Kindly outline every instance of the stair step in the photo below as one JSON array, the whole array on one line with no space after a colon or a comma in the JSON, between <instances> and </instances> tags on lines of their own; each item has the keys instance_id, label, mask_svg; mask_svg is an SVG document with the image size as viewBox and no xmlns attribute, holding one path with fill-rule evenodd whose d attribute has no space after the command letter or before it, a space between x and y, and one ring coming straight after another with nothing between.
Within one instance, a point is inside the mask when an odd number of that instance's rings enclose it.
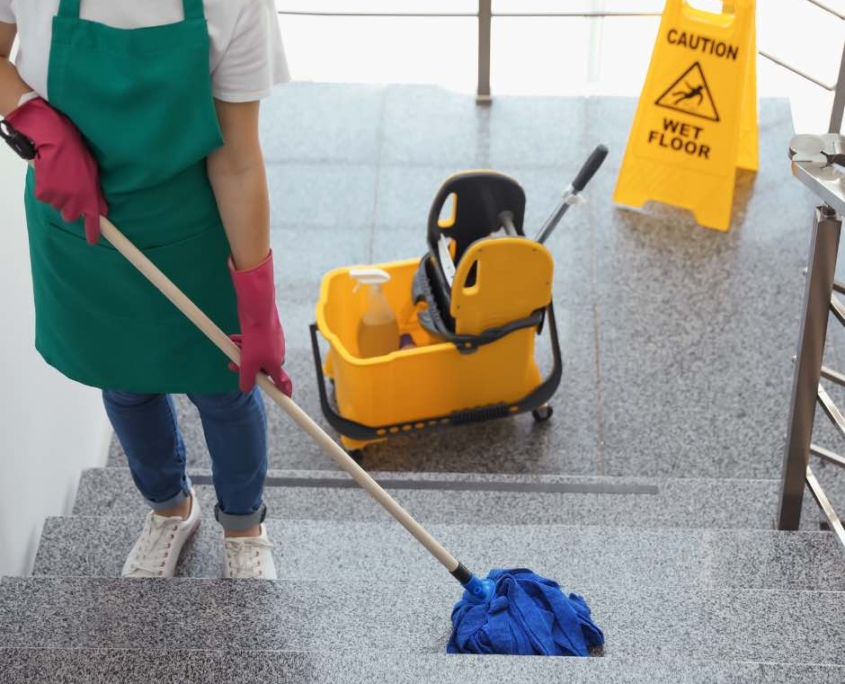
<instances>
[{"instance_id":1,"label":"stair step","mask_svg":"<svg viewBox=\"0 0 845 684\"><path fill-rule=\"evenodd\" d=\"M773 528L781 482L774 480L672 479L506 475L407 473L372 473L398 501L422 522L454 524L535 524L539 521L549 524L692 528ZM387 514L343 472L273 471L268 476L265 498L269 517L288 519L384 521ZM126 468L89 469L83 474L74 510L75 515L134 515L147 510ZM210 513L216 500L208 471L196 474L195 484L202 507Z\"/></svg>"},{"instance_id":2,"label":"stair step","mask_svg":"<svg viewBox=\"0 0 845 684\"><path fill-rule=\"evenodd\" d=\"M530 567L570 587L629 578L642 586L698 586L773 589L810 589L845 590L845 563L834 536L828 533L786 533L758 530L633 530L629 528L570 527L557 525L501 526L433 525L429 530L470 567L484 573L494 567ZM270 520L266 523L272 540L278 572L283 579L298 580L319 576L329 580L368 579L376 567L382 576L412 575L416 581L454 582L398 524L385 522L296 521ZM142 515L123 517L89 517L47 519L34 568L34 575L117 577L142 525ZM220 529L208 520L184 549L178 573L182 577L220 577L222 573Z\"/></svg>"},{"instance_id":3,"label":"stair step","mask_svg":"<svg viewBox=\"0 0 845 684\"><path fill-rule=\"evenodd\" d=\"M622 662L609 658L555 658L477 657L378 652L363 654L339 653L140 650L12 649L0 652L0 658L6 664L4 684L94 684L168 682L215 684L351 684L377 682L396 684L428 684L432 682L470 684L490 684L494 682L545 683L553 681L583 684L838 684L845 679L845 668L826 666L743 663L649 662Z\"/></svg>"},{"instance_id":4,"label":"stair step","mask_svg":"<svg viewBox=\"0 0 845 684\"><path fill-rule=\"evenodd\" d=\"M409 653L443 653L450 633L450 613L461 587L411 580L411 574L386 579L375 567L372 581L242 581L181 579L167 580L126 580L106 578L6 578L0 581L0 633L7 648L95 648L335 651L347 650L362 654L377 650L393 650ZM638 658L801 663L845 665L845 592L734 590L638 587L627 580L620 584L587 584L570 588L584 595L592 606L594 617L607 635L606 655L624 659Z\"/></svg>"}]
</instances>

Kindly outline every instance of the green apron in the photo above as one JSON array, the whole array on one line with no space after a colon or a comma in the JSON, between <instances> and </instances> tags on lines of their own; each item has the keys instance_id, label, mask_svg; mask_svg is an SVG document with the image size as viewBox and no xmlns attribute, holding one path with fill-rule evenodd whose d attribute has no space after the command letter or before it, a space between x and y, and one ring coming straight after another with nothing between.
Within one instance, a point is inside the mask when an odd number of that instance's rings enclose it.
<instances>
[{"instance_id":1,"label":"green apron","mask_svg":"<svg viewBox=\"0 0 845 684\"><path fill-rule=\"evenodd\" d=\"M229 247L206 169L206 156L223 142L214 106L209 69L209 37L202 0L183 0L185 20L177 24L126 30L80 19L80 0L61 0L58 14L54 19L47 92L52 105L69 116L84 134L100 166L102 187L110 209L108 218L228 334L239 332L236 299L227 264ZM35 199L32 169L27 180L26 203L36 309L36 347L46 361L72 380L108 390L157 393L215 393L237 390L237 376L228 370L226 358L170 303L103 238L96 247L86 243L82 222L64 223L59 212Z\"/></svg>"}]
</instances>

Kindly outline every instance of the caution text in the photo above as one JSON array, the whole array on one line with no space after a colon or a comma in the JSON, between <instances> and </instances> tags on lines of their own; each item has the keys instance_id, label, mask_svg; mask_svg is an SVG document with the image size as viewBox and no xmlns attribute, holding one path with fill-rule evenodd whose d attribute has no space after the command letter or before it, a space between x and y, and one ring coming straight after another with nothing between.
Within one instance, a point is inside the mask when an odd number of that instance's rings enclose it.
<instances>
[{"instance_id":1,"label":"caution text","mask_svg":"<svg viewBox=\"0 0 845 684\"><path fill-rule=\"evenodd\" d=\"M694 51L725 58L734 61L738 60L739 50L737 46L693 33L679 30L673 28L668 31L667 39L670 44L687 48Z\"/></svg>"}]
</instances>

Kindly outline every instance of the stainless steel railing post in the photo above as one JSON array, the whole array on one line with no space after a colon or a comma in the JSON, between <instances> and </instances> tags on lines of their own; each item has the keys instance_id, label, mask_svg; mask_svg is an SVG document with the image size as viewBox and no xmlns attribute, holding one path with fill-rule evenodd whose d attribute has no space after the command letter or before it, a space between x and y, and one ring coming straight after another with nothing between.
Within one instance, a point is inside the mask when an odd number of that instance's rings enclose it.
<instances>
[{"instance_id":1,"label":"stainless steel railing post","mask_svg":"<svg viewBox=\"0 0 845 684\"><path fill-rule=\"evenodd\" d=\"M478 104L488 104L492 101L491 90L491 45L492 23L492 0L479 0L478 19L478 75L477 96L476 100Z\"/></svg>"},{"instance_id":2,"label":"stainless steel railing post","mask_svg":"<svg viewBox=\"0 0 845 684\"><path fill-rule=\"evenodd\" d=\"M794 375L788 437L785 453L778 528L782 530L798 530L800 522L821 372L841 228L841 219L830 206L822 205L815 214L804 300L805 302Z\"/></svg>"}]
</instances>

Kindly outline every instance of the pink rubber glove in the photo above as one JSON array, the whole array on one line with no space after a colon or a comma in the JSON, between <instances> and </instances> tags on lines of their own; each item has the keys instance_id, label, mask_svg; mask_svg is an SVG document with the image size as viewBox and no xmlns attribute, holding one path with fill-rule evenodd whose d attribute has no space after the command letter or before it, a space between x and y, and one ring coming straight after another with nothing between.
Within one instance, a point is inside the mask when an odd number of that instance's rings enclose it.
<instances>
[{"instance_id":1,"label":"pink rubber glove","mask_svg":"<svg viewBox=\"0 0 845 684\"><path fill-rule=\"evenodd\" d=\"M275 290L272 250L262 263L249 271L237 271L230 257L229 266L237 296L238 316L242 334L230 336L241 349L241 363L239 368L231 363L230 368L240 373L240 390L247 393L254 388L256 374L262 371L270 376L276 386L288 397L292 397L292 382L282 368L285 357L285 340L275 303Z\"/></svg>"},{"instance_id":2,"label":"pink rubber glove","mask_svg":"<svg viewBox=\"0 0 845 684\"><path fill-rule=\"evenodd\" d=\"M100 188L98 167L95 159L86 145L78 128L65 116L52 107L43 98L35 98L16 108L5 118L11 125L34 143L37 153L34 160L36 189L35 194L37 199L50 205L60 212L64 221L73 222L84 216L86 238L89 244L96 244L100 237L99 216L108 214L108 208Z\"/></svg>"}]
</instances>

